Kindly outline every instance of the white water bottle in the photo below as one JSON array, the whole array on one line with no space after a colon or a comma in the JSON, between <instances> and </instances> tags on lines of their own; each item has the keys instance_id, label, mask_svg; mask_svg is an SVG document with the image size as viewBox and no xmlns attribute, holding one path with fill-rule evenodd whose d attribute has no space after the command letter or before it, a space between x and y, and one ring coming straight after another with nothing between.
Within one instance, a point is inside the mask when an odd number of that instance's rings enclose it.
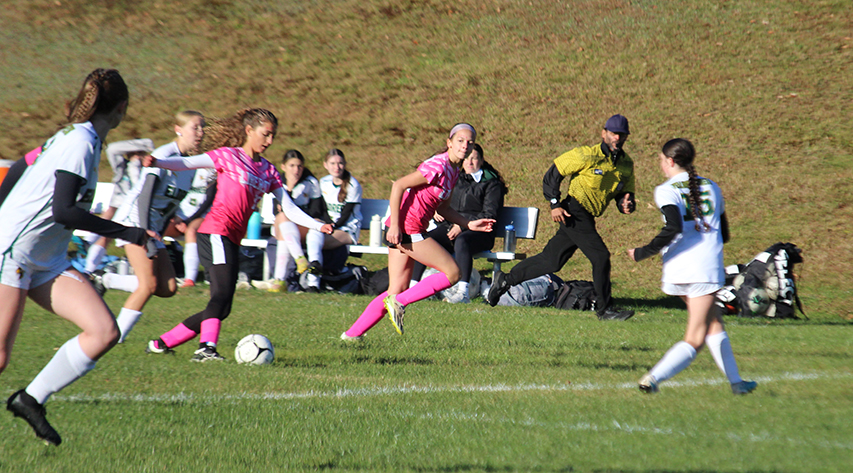
<instances>
[{"instance_id":1,"label":"white water bottle","mask_svg":"<svg viewBox=\"0 0 853 473\"><path fill-rule=\"evenodd\" d=\"M370 234L369 245L372 247L377 247L381 246L381 224L380 217L378 214L372 216L369 229Z\"/></svg>"}]
</instances>

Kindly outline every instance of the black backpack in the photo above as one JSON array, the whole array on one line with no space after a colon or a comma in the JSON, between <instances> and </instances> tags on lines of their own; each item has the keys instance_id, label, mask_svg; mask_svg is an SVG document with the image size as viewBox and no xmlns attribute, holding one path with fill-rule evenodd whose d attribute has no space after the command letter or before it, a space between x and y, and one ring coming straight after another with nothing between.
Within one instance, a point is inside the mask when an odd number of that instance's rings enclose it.
<instances>
[{"instance_id":1,"label":"black backpack","mask_svg":"<svg viewBox=\"0 0 853 473\"><path fill-rule=\"evenodd\" d=\"M572 280L563 283L561 287L557 290L556 297L554 304L555 308L566 310L574 310L591 311L596 309L596 296L593 283L589 281Z\"/></svg>"},{"instance_id":2,"label":"black backpack","mask_svg":"<svg viewBox=\"0 0 853 473\"><path fill-rule=\"evenodd\" d=\"M794 265L802 262L801 250L795 244L779 242L773 245L763 252L759 254L736 275L733 280L717 293L717 305L723 308L723 314L736 314L741 317L756 317L763 316L777 318L798 318L794 306L807 318L803 310L796 288L793 271Z\"/></svg>"}]
</instances>

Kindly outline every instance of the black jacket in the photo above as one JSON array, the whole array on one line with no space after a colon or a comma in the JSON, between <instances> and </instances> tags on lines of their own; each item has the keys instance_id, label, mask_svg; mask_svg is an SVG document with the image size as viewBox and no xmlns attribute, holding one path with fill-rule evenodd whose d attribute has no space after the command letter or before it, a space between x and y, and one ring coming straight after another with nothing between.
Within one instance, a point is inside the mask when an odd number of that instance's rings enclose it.
<instances>
[{"instance_id":1,"label":"black jacket","mask_svg":"<svg viewBox=\"0 0 853 473\"><path fill-rule=\"evenodd\" d=\"M470 220L485 218L497 219L498 212L504 205L504 193L503 185L496 175L483 168L483 175L480 182L476 182L470 174L461 173L451 198L450 207Z\"/></svg>"}]
</instances>

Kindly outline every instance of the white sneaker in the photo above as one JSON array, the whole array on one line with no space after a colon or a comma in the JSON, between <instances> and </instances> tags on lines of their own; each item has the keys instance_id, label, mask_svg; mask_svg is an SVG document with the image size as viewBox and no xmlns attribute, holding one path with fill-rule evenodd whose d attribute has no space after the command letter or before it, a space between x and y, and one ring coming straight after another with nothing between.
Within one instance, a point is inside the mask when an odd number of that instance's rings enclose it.
<instances>
[{"instance_id":1,"label":"white sneaker","mask_svg":"<svg viewBox=\"0 0 853 473\"><path fill-rule=\"evenodd\" d=\"M352 342L361 341L363 338L363 336L352 337L347 335L345 331L344 333L341 334L340 339L346 342Z\"/></svg>"},{"instance_id":2,"label":"white sneaker","mask_svg":"<svg viewBox=\"0 0 853 473\"><path fill-rule=\"evenodd\" d=\"M459 286L454 286L444 291L444 301L447 302L456 304L457 303L470 303L470 298L468 297L467 290L463 291L459 290Z\"/></svg>"},{"instance_id":3,"label":"white sneaker","mask_svg":"<svg viewBox=\"0 0 853 473\"><path fill-rule=\"evenodd\" d=\"M649 394L655 393L659 392L657 381L652 375L646 374L639 380L638 385L639 389L643 392Z\"/></svg>"}]
</instances>

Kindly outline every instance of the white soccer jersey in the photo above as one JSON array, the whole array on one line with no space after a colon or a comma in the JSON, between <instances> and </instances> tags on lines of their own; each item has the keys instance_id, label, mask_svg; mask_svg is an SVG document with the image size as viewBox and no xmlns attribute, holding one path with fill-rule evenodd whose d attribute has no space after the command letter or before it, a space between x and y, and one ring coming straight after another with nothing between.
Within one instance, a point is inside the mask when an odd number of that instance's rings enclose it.
<instances>
[{"instance_id":1,"label":"white soccer jersey","mask_svg":"<svg viewBox=\"0 0 853 473\"><path fill-rule=\"evenodd\" d=\"M321 197L321 193L319 183L315 177L311 176L303 180L294 186L293 190L289 192L292 199L295 204L302 209L305 210L310 200Z\"/></svg>"},{"instance_id":2,"label":"white soccer jersey","mask_svg":"<svg viewBox=\"0 0 853 473\"><path fill-rule=\"evenodd\" d=\"M101 149L101 141L90 122L70 125L58 132L46 142L41 155L23 174L0 209L0 221L2 225L0 232L0 251L16 261L39 270L53 268L66 262L68 245L71 239L73 230L55 222L53 217L52 208L57 172L67 172L83 178L84 182L77 196L76 205L89 212L97 183Z\"/></svg>"},{"instance_id":3,"label":"white soccer jersey","mask_svg":"<svg viewBox=\"0 0 853 473\"><path fill-rule=\"evenodd\" d=\"M149 174L158 178L152 193L148 217L148 229L158 232L162 232L170 219L177 211L178 207L190 188L194 175L194 171L173 171L157 168L145 168L136 186L126 197L122 205L117 211L113 220L126 226L140 226L139 215L139 198Z\"/></svg>"},{"instance_id":4,"label":"white soccer jersey","mask_svg":"<svg viewBox=\"0 0 853 473\"><path fill-rule=\"evenodd\" d=\"M142 170L140 159L129 160L125 159L125 154L133 152L142 152L151 153L154 149L154 145L152 139L133 139L123 141L115 142L108 145L105 150L106 156L113 170L113 177L112 182L115 186L109 205L112 207L119 208L123 202L125 196L131 191L138 181Z\"/></svg>"},{"instance_id":5,"label":"white soccer jersey","mask_svg":"<svg viewBox=\"0 0 853 473\"><path fill-rule=\"evenodd\" d=\"M216 179L216 173L214 169L210 168L201 168L196 170L180 171L188 173L192 178L190 187L175 213L180 219L184 220L193 215L205 200L207 188ZM177 142L173 141L162 146L156 149L151 155L158 159L163 159L182 156Z\"/></svg>"},{"instance_id":6,"label":"white soccer jersey","mask_svg":"<svg viewBox=\"0 0 853 473\"><path fill-rule=\"evenodd\" d=\"M345 204L350 203L360 204L355 206L352 213L347 221L343 226L339 228L349 234L355 243L357 243L361 227L362 217L361 211L362 189L359 183L354 177L350 176L346 197L343 203L339 201L340 186L335 185L333 176L328 175L319 180L320 187L326 206L327 212L333 223L337 222L341 215L341 212Z\"/></svg>"},{"instance_id":7,"label":"white soccer jersey","mask_svg":"<svg viewBox=\"0 0 853 473\"><path fill-rule=\"evenodd\" d=\"M662 282L674 284L701 283L723 284L725 277L725 271L723 263L723 246L721 228L721 217L725 210L723 197L718 185L709 179L699 177L703 217L710 227L706 232L700 222L700 230L696 231L692 213L688 212L689 200L688 175L685 171L655 188L655 202L659 209L667 205L676 205L683 217L683 230L674 240L661 251L663 263Z\"/></svg>"},{"instance_id":8,"label":"white soccer jersey","mask_svg":"<svg viewBox=\"0 0 853 473\"><path fill-rule=\"evenodd\" d=\"M208 187L214 183L216 179L216 170L209 168L201 168L194 171L194 175L190 189L184 199L182 200L176 215L183 220L185 220L194 214L205 201Z\"/></svg>"}]
</instances>

